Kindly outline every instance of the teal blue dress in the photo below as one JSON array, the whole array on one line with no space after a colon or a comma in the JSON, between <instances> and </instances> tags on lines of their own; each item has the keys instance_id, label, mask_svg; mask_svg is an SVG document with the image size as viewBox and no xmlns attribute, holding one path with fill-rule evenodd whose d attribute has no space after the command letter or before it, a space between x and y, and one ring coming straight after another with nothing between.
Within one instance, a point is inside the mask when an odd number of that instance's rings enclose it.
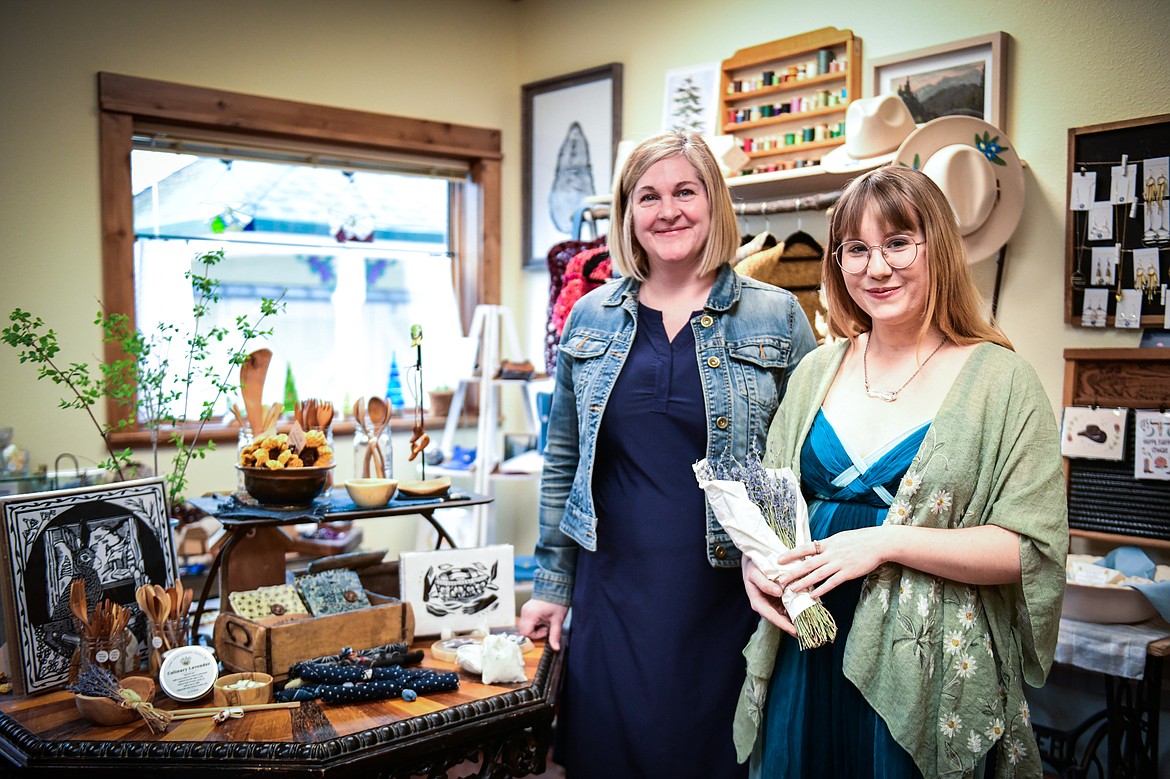
<instances>
[{"instance_id":1,"label":"teal blue dress","mask_svg":"<svg viewBox=\"0 0 1170 779\"><path fill-rule=\"evenodd\" d=\"M801 651L795 641L782 641L768 693L760 776L768 779L909 779L920 776L909 755L892 738L886 726L842 672L842 659L863 579L843 583L822 599L839 626L835 643L817 649ZM882 524L900 483L925 437L929 422L907 432L872 454L864 455L848 451L823 413L819 411L801 451L801 486L809 507L811 536L821 540L842 531Z\"/></svg>"}]
</instances>

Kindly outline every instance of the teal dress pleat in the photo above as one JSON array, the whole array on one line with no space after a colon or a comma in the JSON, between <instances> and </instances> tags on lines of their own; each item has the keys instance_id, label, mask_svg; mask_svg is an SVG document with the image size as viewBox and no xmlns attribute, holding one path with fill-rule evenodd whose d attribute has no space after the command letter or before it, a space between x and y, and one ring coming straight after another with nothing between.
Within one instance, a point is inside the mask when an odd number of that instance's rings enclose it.
<instances>
[{"instance_id":1,"label":"teal dress pleat","mask_svg":"<svg viewBox=\"0 0 1170 779\"><path fill-rule=\"evenodd\" d=\"M886 725L842 672L843 655L863 579L857 579L840 585L822 599L839 626L835 643L817 649L801 651L794 640L783 640L769 688L764 726L765 740L758 775L767 779L909 779L920 776L907 752L893 740ZM809 507L811 536L821 540L842 531L879 525L884 521L900 482L924 439L929 422L907 432L878 451L863 457L848 451L823 413L819 411L801 451L801 486Z\"/></svg>"}]
</instances>

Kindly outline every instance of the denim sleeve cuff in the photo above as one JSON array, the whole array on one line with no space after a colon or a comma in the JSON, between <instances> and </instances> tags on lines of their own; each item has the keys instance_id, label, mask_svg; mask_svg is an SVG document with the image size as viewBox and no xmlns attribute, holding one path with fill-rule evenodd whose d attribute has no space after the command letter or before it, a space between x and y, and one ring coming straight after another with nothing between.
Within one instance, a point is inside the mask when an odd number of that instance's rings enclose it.
<instances>
[{"instance_id":1,"label":"denim sleeve cuff","mask_svg":"<svg viewBox=\"0 0 1170 779\"><path fill-rule=\"evenodd\" d=\"M571 606L573 582L571 578L551 573L538 568L534 576L532 598L566 606Z\"/></svg>"}]
</instances>

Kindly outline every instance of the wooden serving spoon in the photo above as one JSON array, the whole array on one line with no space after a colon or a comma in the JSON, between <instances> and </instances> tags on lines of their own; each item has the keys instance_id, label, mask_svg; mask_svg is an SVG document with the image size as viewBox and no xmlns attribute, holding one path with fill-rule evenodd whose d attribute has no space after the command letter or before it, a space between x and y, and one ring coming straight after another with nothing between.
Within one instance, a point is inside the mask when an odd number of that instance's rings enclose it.
<instances>
[{"instance_id":1,"label":"wooden serving spoon","mask_svg":"<svg viewBox=\"0 0 1170 779\"><path fill-rule=\"evenodd\" d=\"M262 398L263 394L263 386L272 355L271 350L264 348L252 352L247 359L240 367L240 378L241 392L248 418L248 423L252 428L254 436L258 436L264 429L257 429L263 422L265 415Z\"/></svg>"},{"instance_id":2,"label":"wooden serving spoon","mask_svg":"<svg viewBox=\"0 0 1170 779\"><path fill-rule=\"evenodd\" d=\"M379 442L381 434L390 418L390 411L386 402L382 397L374 396L369 399L368 408L369 416L373 429L369 437L369 443L366 454L366 471L368 472L371 459L375 470L374 477L379 478L385 478L386 472L384 458Z\"/></svg>"}]
</instances>

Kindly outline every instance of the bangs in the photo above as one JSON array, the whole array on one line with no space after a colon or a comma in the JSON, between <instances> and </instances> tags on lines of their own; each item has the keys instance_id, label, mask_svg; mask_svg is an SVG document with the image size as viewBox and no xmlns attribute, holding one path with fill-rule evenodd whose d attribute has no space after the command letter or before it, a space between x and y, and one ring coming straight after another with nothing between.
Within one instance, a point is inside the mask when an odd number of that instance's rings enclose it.
<instances>
[{"instance_id":1,"label":"bangs","mask_svg":"<svg viewBox=\"0 0 1170 779\"><path fill-rule=\"evenodd\" d=\"M921 220L917 210L912 206L910 198L892 187L878 185L874 179L868 179L837 207L837 238L841 240L859 235L862 222L867 211L872 208L884 232L891 231L914 233L921 228Z\"/></svg>"}]
</instances>

